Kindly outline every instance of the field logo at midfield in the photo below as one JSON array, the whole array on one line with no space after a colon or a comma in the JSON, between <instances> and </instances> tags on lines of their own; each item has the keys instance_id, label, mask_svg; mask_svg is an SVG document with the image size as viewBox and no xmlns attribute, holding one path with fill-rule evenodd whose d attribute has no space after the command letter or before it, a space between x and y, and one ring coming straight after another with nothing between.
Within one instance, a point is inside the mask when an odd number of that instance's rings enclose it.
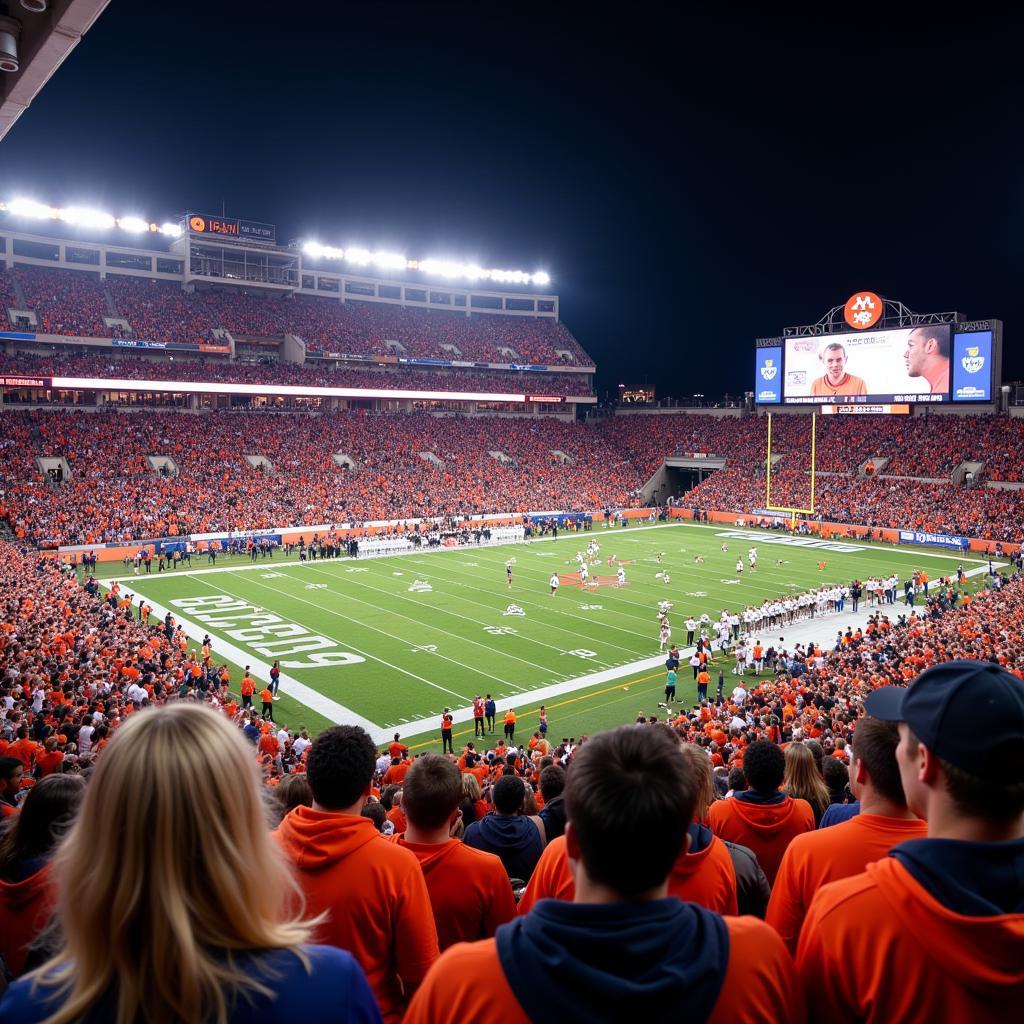
<instances>
[{"instance_id":1,"label":"field logo at midfield","mask_svg":"<svg viewBox=\"0 0 1024 1024\"><path fill-rule=\"evenodd\" d=\"M489 625L483 627L483 630L489 634L497 636L502 635L510 635L515 634L519 631L511 627L507 626L501 626Z\"/></svg>"},{"instance_id":2,"label":"field logo at midfield","mask_svg":"<svg viewBox=\"0 0 1024 1024\"><path fill-rule=\"evenodd\" d=\"M857 546L830 541L818 540L800 537L766 535L765 533L739 530L730 530L716 533L718 537L797 547L825 550L843 553L855 553L863 549Z\"/></svg>"},{"instance_id":3,"label":"field logo at midfield","mask_svg":"<svg viewBox=\"0 0 1024 1024\"><path fill-rule=\"evenodd\" d=\"M219 594L173 600L169 603L192 619L211 627L222 630L226 636L241 643L263 657L279 660L283 669L304 669L358 664L366 661L363 657L340 649L336 640L313 633L298 623L291 622L232 596ZM298 654L308 653L308 658L293 658Z\"/></svg>"},{"instance_id":4,"label":"field logo at midfield","mask_svg":"<svg viewBox=\"0 0 1024 1024\"><path fill-rule=\"evenodd\" d=\"M415 580L408 588L408 592L415 593L423 593L432 592L432 586L428 581L422 580Z\"/></svg>"}]
</instances>

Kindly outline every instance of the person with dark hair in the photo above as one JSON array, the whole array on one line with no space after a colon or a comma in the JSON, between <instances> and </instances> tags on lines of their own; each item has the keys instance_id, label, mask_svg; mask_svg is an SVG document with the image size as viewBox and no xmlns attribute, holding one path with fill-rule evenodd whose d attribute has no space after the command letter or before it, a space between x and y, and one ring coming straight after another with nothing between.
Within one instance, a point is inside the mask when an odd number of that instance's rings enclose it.
<instances>
[{"instance_id":1,"label":"person with dark hair","mask_svg":"<svg viewBox=\"0 0 1024 1024\"><path fill-rule=\"evenodd\" d=\"M18 813L18 806L16 799L24 773L24 766L19 758L8 756L0 757L0 816L5 819Z\"/></svg>"},{"instance_id":2,"label":"person with dark hair","mask_svg":"<svg viewBox=\"0 0 1024 1024\"><path fill-rule=\"evenodd\" d=\"M467 846L451 836L460 819L459 807L463 796L461 773L454 763L442 755L426 754L415 761L405 781L403 795L407 824L406 831L394 840L415 855L423 872L429 894L441 951L454 944L493 936L497 927L515 917L515 900L504 866L497 856Z\"/></svg>"},{"instance_id":3,"label":"person with dark hair","mask_svg":"<svg viewBox=\"0 0 1024 1024\"><path fill-rule=\"evenodd\" d=\"M381 803L376 801L369 801L363 805L359 815L370 820L374 825L378 832L387 835L393 835L393 826L388 822L385 809Z\"/></svg>"},{"instance_id":4,"label":"person with dark hair","mask_svg":"<svg viewBox=\"0 0 1024 1024\"><path fill-rule=\"evenodd\" d=\"M11 976L16 977L32 966L28 959L43 960L42 951L32 952L33 945L46 927L54 907L56 896L50 875L49 862L53 852L72 823L84 793L85 781L78 775L53 775L39 781L30 791L19 814L11 819L0 838L0 956Z\"/></svg>"},{"instance_id":5,"label":"person with dark hair","mask_svg":"<svg viewBox=\"0 0 1024 1024\"><path fill-rule=\"evenodd\" d=\"M829 794L829 806L836 804L845 804L847 797L847 789L849 782L849 770L843 762L834 757L824 758L822 766L822 777Z\"/></svg>"},{"instance_id":6,"label":"person with dark hair","mask_svg":"<svg viewBox=\"0 0 1024 1024\"><path fill-rule=\"evenodd\" d=\"M802 924L814 895L823 885L861 873L869 863L884 858L894 846L907 840L924 838L928 827L907 808L895 755L899 737L895 723L864 717L857 722L850 782L861 805L860 814L841 825L797 836L787 849L774 884L766 919L780 934L791 952L795 952Z\"/></svg>"},{"instance_id":7,"label":"person with dark hair","mask_svg":"<svg viewBox=\"0 0 1024 1024\"><path fill-rule=\"evenodd\" d=\"M274 795L278 808L278 813L283 817L297 806L312 807L312 794L307 777L304 773L295 773L285 776L274 790Z\"/></svg>"},{"instance_id":8,"label":"person with dark hair","mask_svg":"<svg viewBox=\"0 0 1024 1024\"><path fill-rule=\"evenodd\" d=\"M283 819L275 834L287 858L293 863L309 915L327 914L317 930L317 940L350 951L365 970L385 1022L398 1023L411 995L438 954L437 936L426 886L416 856L396 845L380 842L377 827L361 813L371 790L378 752L368 734L358 726L340 725L321 732L307 753L307 775L313 798L312 807L298 806Z\"/></svg>"},{"instance_id":9,"label":"person with dark hair","mask_svg":"<svg viewBox=\"0 0 1024 1024\"><path fill-rule=\"evenodd\" d=\"M728 787L733 794L747 790L747 781L742 768L734 767L728 771Z\"/></svg>"},{"instance_id":10,"label":"person with dark hair","mask_svg":"<svg viewBox=\"0 0 1024 1024\"><path fill-rule=\"evenodd\" d=\"M832 883L817 894L806 917L798 945L798 969L815 998L815 1011L820 1020L925 1021L1001 1021L1018 1016L1024 991L1024 689L1019 678L992 662L953 660L925 670L909 687L881 687L867 696L864 709L871 717L897 723L899 734L895 757L908 809L928 823L927 837L898 844L885 858L868 865L864 873Z\"/></svg>"},{"instance_id":11,"label":"person with dark hair","mask_svg":"<svg viewBox=\"0 0 1024 1024\"><path fill-rule=\"evenodd\" d=\"M702 823L708 806L715 798L712 769L705 751L694 744L681 743L679 749L687 768L689 785L696 794L692 821L688 830L688 837L668 877L667 894L680 900L691 901L710 910L732 915L738 912L737 872L728 847ZM572 901L575 893L574 877L569 862L567 840L564 836L549 843L520 901L519 913L528 913L541 899L550 898ZM665 724L655 726L655 731L666 734L679 744L679 736Z\"/></svg>"},{"instance_id":12,"label":"person with dark hair","mask_svg":"<svg viewBox=\"0 0 1024 1024\"><path fill-rule=\"evenodd\" d=\"M904 358L907 374L913 378L922 377L927 380L930 392L934 394L947 394L950 389L950 325L917 326L909 333Z\"/></svg>"},{"instance_id":13,"label":"person with dark hair","mask_svg":"<svg viewBox=\"0 0 1024 1024\"><path fill-rule=\"evenodd\" d=\"M533 872L545 846L544 824L538 816L523 816L524 781L511 773L498 779L491 791L495 812L472 824L465 830L464 841L466 845L485 852L496 854L501 860L509 877L528 881Z\"/></svg>"},{"instance_id":14,"label":"person with dark hair","mask_svg":"<svg viewBox=\"0 0 1024 1024\"><path fill-rule=\"evenodd\" d=\"M794 837L813 829L815 824L813 810L805 800L791 797L780 790L785 772L785 755L780 747L768 740L757 740L745 749L742 765L749 787L728 799L712 803L708 816L708 825L720 838L748 847L754 852L769 881L773 883L785 850Z\"/></svg>"},{"instance_id":15,"label":"person with dark hair","mask_svg":"<svg viewBox=\"0 0 1024 1024\"><path fill-rule=\"evenodd\" d=\"M564 833L566 814L563 792L567 773L561 765L551 764L541 770L539 777L539 786L544 805L538 814L544 824L546 842L550 843Z\"/></svg>"},{"instance_id":16,"label":"person with dark hair","mask_svg":"<svg viewBox=\"0 0 1024 1024\"><path fill-rule=\"evenodd\" d=\"M630 725L595 736L581 746L574 759L565 791L568 813L565 840L574 880L574 901L542 900L529 913L498 929L496 938L454 947L443 954L412 1001L405 1024L471 1021L475 1024L554 1024L565 1021L642 1020L751 1020L750 1007L757 1007L756 1020L803 1021L805 1013L792 962L777 935L764 923L748 918L724 918L692 903L667 897L669 875L685 847L697 800L697 785L670 731Z\"/></svg>"}]
</instances>

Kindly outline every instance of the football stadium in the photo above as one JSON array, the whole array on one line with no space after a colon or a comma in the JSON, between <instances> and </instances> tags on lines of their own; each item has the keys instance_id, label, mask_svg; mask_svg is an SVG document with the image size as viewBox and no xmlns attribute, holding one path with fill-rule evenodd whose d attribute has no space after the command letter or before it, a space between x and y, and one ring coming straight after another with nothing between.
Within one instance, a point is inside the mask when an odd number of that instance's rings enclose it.
<instances>
[{"instance_id":1,"label":"football stadium","mask_svg":"<svg viewBox=\"0 0 1024 1024\"><path fill-rule=\"evenodd\" d=\"M181 14L200 48L127 54L125 40L156 37L156 14L105 0L21 0L0 11L0 1022L282 1022L299 1009L307 1022L790 1021L1003 1022L1024 1000L1024 407L1015 287L940 272L940 243L902 267L898 223L879 231L894 252L831 237L812 199L793 224L843 268L834 273L809 259L799 280L769 256L743 269L759 220L715 219L715 238L739 230L725 270L715 243L671 253L647 210L606 221L632 233L609 245L571 174L562 214L527 215L553 185L508 139L491 143L510 178L497 214L476 171L504 100L466 98L462 139L411 131L401 155L423 166L423 188L403 188L390 150L426 45L450 54L452 104L465 100L460 75L524 74L514 47L486 59L442 30L458 13L469 42L493 39L493 23L442 5L431 13L395 5L393 80L363 92L378 26L367 11L337 21L353 65L309 60L294 68L297 102L276 93L267 107L323 138L281 175L259 166L274 140L246 111L265 95L245 60L265 29L195 3ZM697 20L707 42L756 57L757 23L742 16ZM602 108L579 81L542 71L564 116ZM195 109L147 107L146 75L168 83L175 64ZM466 169L455 218L443 221L432 165ZM620 165L584 141L595 210ZM620 46L640 68L660 42L614 40L592 25L593 45ZM868 220L908 183L886 164ZM549 149L551 182L577 159L570 133ZM231 144L210 134L218 102L238 107ZM971 30L1000 47L1021 33L1012 18ZM771 26L780 50L805 56L805 29ZM896 102L927 125L929 107L909 84ZM145 110L158 133L110 145ZM746 102L727 90L709 102L724 117L741 116ZM822 86L845 104L850 84L821 63ZM675 145L648 131L637 151L667 158ZM312 19L295 12L281 38L309 40ZM921 190L920 238L939 198ZM825 24L813 30L824 53L842 34ZM709 168L723 129L705 124ZM970 188L967 165L950 159L949 177ZM772 172L739 188L768 197ZM550 39L576 38L555 14ZM799 108L785 83L770 94Z\"/></svg>"}]
</instances>

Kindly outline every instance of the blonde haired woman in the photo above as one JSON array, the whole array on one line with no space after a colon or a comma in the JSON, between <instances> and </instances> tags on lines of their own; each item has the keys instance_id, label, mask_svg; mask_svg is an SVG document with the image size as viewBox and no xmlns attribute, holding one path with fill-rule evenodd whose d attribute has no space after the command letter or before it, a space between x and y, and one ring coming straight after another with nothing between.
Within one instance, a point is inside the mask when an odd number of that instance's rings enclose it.
<instances>
[{"instance_id":1,"label":"blonde haired woman","mask_svg":"<svg viewBox=\"0 0 1024 1024\"><path fill-rule=\"evenodd\" d=\"M783 788L791 797L803 799L809 803L813 811L816 828L830 802L829 792L821 775L818 771L812 752L807 746L799 742L792 742L785 748L785 770Z\"/></svg>"},{"instance_id":2,"label":"blonde haired woman","mask_svg":"<svg viewBox=\"0 0 1024 1024\"><path fill-rule=\"evenodd\" d=\"M179 704L137 712L118 730L98 761L77 820L53 862L62 943L52 959L12 985L0 1006L0 1024L95 1022L162 1024L182 1021L224 1024L292 1022L299 1005L303 1022L381 1020L365 975L348 952L307 943L311 926L288 913L299 892L268 830L256 761L241 734L222 716L199 705Z\"/></svg>"}]
</instances>

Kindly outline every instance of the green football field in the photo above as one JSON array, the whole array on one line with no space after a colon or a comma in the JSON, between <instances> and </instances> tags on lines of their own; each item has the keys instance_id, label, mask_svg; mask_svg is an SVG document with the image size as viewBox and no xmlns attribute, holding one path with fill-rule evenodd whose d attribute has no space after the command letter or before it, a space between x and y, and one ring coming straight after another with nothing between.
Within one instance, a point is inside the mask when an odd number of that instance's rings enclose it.
<instances>
[{"instance_id":1,"label":"green football field","mask_svg":"<svg viewBox=\"0 0 1024 1024\"><path fill-rule=\"evenodd\" d=\"M235 684L247 664L262 681L276 659L282 668L281 700L273 706L277 721L316 732L335 721L359 722L379 740L394 731L419 739L413 746L439 747L438 721L445 706L457 711L456 736L473 733L467 709L475 695L491 693L499 703L499 715L510 703L520 714L516 737L533 733L539 704L546 704L554 739L633 720L639 708L656 714L664 673L658 650L657 603L670 600L674 641L685 642L684 619L705 611L715 620L724 607L737 611L770 597L897 570L903 581L915 567L925 568L931 579L954 573L960 558L937 551L839 541L818 541L715 525L678 524L595 531L513 545L447 550L384 558L299 562L293 558L219 560L215 570L197 556L192 568L133 576L120 565L106 567L137 600L144 596L161 619L168 609L197 643L209 633L217 662L228 662ZM607 581L616 575L609 557L624 562L627 583L586 589L564 582L554 597L548 592L551 573L573 574L577 555L592 537L600 544L600 563L590 570ZM690 701L693 691L688 672L680 672L680 697ZM823 641L833 637L840 620L831 618L820 633ZM759 548L757 570L750 572L746 555L751 545ZM506 584L505 561L514 558L512 588ZM984 565L979 559L963 558L967 570ZM743 556L744 573L736 573L736 559Z\"/></svg>"}]
</instances>

